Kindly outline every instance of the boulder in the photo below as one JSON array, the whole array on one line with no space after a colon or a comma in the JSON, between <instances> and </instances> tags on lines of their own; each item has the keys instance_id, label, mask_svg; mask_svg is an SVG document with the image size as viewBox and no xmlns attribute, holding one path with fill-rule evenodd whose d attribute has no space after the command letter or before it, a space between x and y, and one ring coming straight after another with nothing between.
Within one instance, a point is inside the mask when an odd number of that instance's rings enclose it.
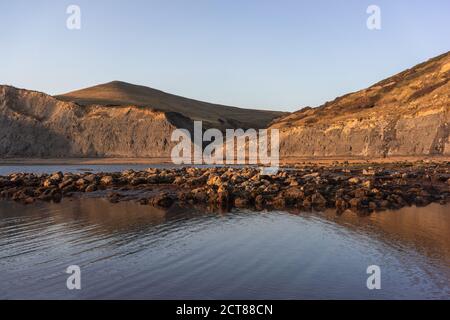
<instances>
[{"instance_id":1,"label":"boulder","mask_svg":"<svg viewBox=\"0 0 450 320\"><path fill-rule=\"evenodd\" d=\"M108 175L107 176L103 176L100 180L100 183L103 185L108 186L113 184L114 180L114 178L112 176Z\"/></svg>"},{"instance_id":2,"label":"boulder","mask_svg":"<svg viewBox=\"0 0 450 320\"><path fill-rule=\"evenodd\" d=\"M351 178L347 181L351 184L358 184L360 181L361 180L357 177L353 177Z\"/></svg>"},{"instance_id":3,"label":"boulder","mask_svg":"<svg viewBox=\"0 0 450 320\"><path fill-rule=\"evenodd\" d=\"M95 184L91 184L87 186L85 190L85 192L93 192L97 190L97 186Z\"/></svg>"},{"instance_id":4,"label":"boulder","mask_svg":"<svg viewBox=\"0 0 450 320\"><path fill-rule=\"evenodd\" d=\"M327 203L326 199L323 196L323 195L318 192L315 192L311 197L311 201L313 206L321 207L325 207Z\"/></svg>"},{"instance_id":5,"label":"boulder","mask_svg":"<svg viewBox=\"0 0 450 320\"><path fill-rule=\"evenodd\" d=\"M222 182L222 180L220 176L214 175L210 175L209 179L208 179L206 184L209 186L217 186L217 187L221 186Z\"/></svg>"},{"instance_id":6,"label":"boulder","mask_svg":"<svg viewBox=\"0 0 450 320\"><path fill-rule=\"evenodd\" d=\"M153 197L150 202L152 205L165 208L169 208L174 202L174 198L168 194L164 192L161 193Z\"/></svg>"},{"instance_id":7,"label":"boulder","mask_svg":"<svg viewBox=\"0 0 450 320\"><path fill-rule=\"evenodd\" d=\"M235 207L240 208L245 208L249 206L249 202L248 199L241 197L239 197L235 199L234 202Z\"/></svg>"}]
</instances>

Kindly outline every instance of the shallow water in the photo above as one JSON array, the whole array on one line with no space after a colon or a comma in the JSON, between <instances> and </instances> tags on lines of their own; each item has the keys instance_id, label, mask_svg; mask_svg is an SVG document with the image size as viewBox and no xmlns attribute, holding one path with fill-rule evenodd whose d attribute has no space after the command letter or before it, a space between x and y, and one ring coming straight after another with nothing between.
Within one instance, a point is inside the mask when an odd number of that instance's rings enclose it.
<instances>
[{"instance_id":1,"label":"shallow water","mask_svg":"<svg viewBox=\"0 0 450 320\"><path fill-rule=\"evenodd\" d=\"M5 176L10 174L19 172L24 173L49 174L60 171L64 173L68 172L77 173L91 172L95 173L100 172L121 172L128 169L139 170L144 170L149 167L158 168L164 168L175 167L171 164L152 165L146 164L136 164L132 165L128 164L118 164L114 165L108 164L103 165L101 164L76 164L74 165L30 165L26 166L22 165L0 165L0 176Z\"/></svg>"},{"instance_id":2,"label":"shallow water","mask_svg":"<svg viewBox=\"0 0 450 320\"><path fill-rule=\"evenodd\" d=\"M263 212L237 211L229 213L210 213L174 207L166 211L130 202L111 204L105 199L65 199L61 204L43 203L27 206L12 202L0 202L0 298L70 298L229 299L362 298L376 299L429 298L450 299L450 207L433 204L425 208L405 208L401 210L376 213L368 217L359 217L347 212L337 217L334 212L314 213ZM70 265L80 265L82 289L69 291L66 287L66 268ZM368 290L366 286L368 265L378 265L381 269L381 290Z\"/></svg>"},{"instance_id":3,"label":"shallow water","mask_svg":"<svg viewBox=\"0 0 450 320\"><path fill-rule=\"evenodd\" d=\"M88 172L96 173L101 172L121 172L130 169L137 171L149 168L180 168L188 165L176 165L168 163L166 164L92 164L62 164L55 165L51 164L47 165L26 165L0 164L0 176L6 176L13 173L26 173L45 174L49 174L60 171L64 173L69 172L78 174ZM195 167L200 168L220 167L222 165L195 165ZM243 167L243 165L226 165L229 166L239 168Z\"/></svg>"}]
</instances>

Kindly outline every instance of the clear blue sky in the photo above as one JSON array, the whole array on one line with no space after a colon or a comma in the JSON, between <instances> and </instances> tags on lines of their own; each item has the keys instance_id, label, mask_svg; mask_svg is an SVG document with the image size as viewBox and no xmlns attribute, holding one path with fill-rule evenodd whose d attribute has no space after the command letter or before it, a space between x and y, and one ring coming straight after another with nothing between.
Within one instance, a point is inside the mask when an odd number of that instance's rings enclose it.
<instances>
[{"instance_id":1,"label":"clear blue sky","mask_svg":"<svg viewBox=\"0 0 450 320\"><path fill-rule=\"evenodd\" d=\"M450 50L450 0L327 0L266 1L262 0L165 0L158 1L66 0L0 1L0 83L57 94L113 80L120 80L149 86L191 98L236 106L293 111L308 105L316 106L343 94L360 89L413 65ZM371 3L381 7L382 30L372 32L366 28L367 8ZM82 21L81 30L67 30L66 25L66 9L72 3L81 7Z\"/></svg>"}]
</instances>

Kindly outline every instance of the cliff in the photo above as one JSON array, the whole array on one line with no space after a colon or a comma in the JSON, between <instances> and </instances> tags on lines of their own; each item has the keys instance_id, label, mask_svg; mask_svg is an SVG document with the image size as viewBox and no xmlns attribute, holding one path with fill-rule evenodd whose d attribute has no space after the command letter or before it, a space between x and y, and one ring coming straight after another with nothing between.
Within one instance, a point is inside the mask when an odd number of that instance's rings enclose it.
<instances>
[{"instance_id":1,"label":"cliff","mask_svg":"<svg viewBox=\"0 0 450 320\"><path fill-rule=\"evenodd\" d=\"M15 88L8 86L0 86L0 157L145 157L160 157L169 156L173 145L170 141L171 132L178 127L191 128L192 120L173 112L163 112L131 105L111 107L96 105L82 106L69 102L61 101L43 93Z\"/></svg>"},{"instance_id":2,"label":"cliff","mask_svg":"<svg viewBox=\"0 0 450 320\"><path fill-rule=\"evenodd\" d=\"M317 108L305 108L280 119L271 124L271 128L278 128L280 132L280 155L285 157L336 156L362 156L377 157L415 155L450 155L449 125L450 113L450 53L446 53L380 82L366 89L340 97Z\"/></svg>"}]
</instances>

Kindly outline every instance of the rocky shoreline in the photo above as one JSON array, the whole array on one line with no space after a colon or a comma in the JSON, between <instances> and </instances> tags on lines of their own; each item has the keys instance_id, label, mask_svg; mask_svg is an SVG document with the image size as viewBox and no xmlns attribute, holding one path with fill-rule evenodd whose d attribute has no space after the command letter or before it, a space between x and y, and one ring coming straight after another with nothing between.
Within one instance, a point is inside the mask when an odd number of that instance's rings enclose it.
<instances>
[{"instance_id":1,"label":"rocky shoreline","mask_svg":"<svg viewBox=\"0 0 450 320\"><path fill-rule=\"evenodd\" d=\"M327 208L335 208L338 213L349 210L362 214L389 209L398 209L409 205L425 206L433 202L444 204L450 200L450 162L430 163L421 161L414 163L395 163L387 164L338 162L328 165L311 164L307 163L280 169L276 175L262 174L258 167L237 168L233 167L205 168L185 167L181 168L161 169L150 168L143 171L128 170L115 173L66 173L58 172L51 174L16 173L0 177L0 198L12 200L25 204L31 204L37 201L48 201L59 202L65 197L71 197L87 194L96 197L107 197L111 202L128 201L137 201L143 205L150 205L167 208L175 204L184 206L199 205L217 209L250 208L257 210L295 208L303 210L323 210Z\"/></svg>"}]
</instances>

